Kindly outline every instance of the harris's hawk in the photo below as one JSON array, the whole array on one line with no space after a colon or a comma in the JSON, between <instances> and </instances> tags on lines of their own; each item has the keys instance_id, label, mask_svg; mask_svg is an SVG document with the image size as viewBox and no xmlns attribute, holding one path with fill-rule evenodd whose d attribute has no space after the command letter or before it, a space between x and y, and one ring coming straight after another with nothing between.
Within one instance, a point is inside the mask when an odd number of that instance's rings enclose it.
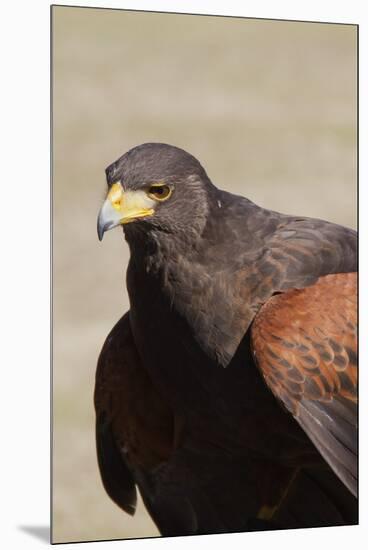
<instances>
[{"instance_id":1,"label":"harris's hawk","mask_svg":"<svg viewBox=\"0 0 368 550\"><path fill-rule=\"evenodd\" d=\"M353 230L317 219L285 215L259 207L247 199L216 188L199 162L190 154L173 146L148 142L129 151L106 169L108 192L98 218L98 235L122 225L131 253L126 279L131 307L110 332L99 357L95 391L97 458L106 493L126 512L135 514L137 486L152 518L163 535L175 535L351 524L357 523L357 380L356 329L357 289L356 268L357 238Z\"/></svg>"}]
</instances>

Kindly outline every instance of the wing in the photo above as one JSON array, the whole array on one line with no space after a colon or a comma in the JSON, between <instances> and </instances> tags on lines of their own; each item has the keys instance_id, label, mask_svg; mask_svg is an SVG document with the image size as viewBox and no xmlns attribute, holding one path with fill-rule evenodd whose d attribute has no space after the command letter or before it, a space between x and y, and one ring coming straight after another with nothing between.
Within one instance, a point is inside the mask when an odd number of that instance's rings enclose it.
<instances>
[{"instance_id":1,"label":"wing","mask_svg":"<svg viewBox=\"0 0 368 550\"><path fill-rule=\"evenodd\" d=\"M356 272L321 276L315 284L301 290L291 290L276 295L269 299L256 316L251 331L252 350L257 364L268 386L298 422L333 470L353 494L357 495L357 288L357 277Z\"/></svg>"},{"instance_id":2,"label":"wing","mask_svg":"<svg viewBox=\"0 0 368 550\"><path fill-rule=\"evenodd\" d=\"M141 364L134 342L130 327L128 312L115 326L107 338L100 355L97 367L94 399L96 414L96 443L99 468L105 490L115 503L130 514L134 514L137 500L135 483L137 478L149 473L158 465L167 459L172 447L172 430L173 420L171 412L156 390ZM143 498L145 498L145 487L140 485Z\"/></svg>"},{"instance_id":3,"label":"wing","mask_svg":"<svg viewBox=\"0 0 368 550\"><path fill-rule=\"evenodd\" d=\"M127 313L113 329L107 338L100 355L97 366L95 392L96 426L96 440L98 463L104 488L113 501L129 514L134 514L137 500L136 485L138 486L147 509L162 535L168 536L222 531L226 530L208 497L204 494L193 468L193 461L198 460L197 454L183 450L178 453L173 450L179 423L156 389L143 367L133 338Z\"/></svg>"}]
</instances>

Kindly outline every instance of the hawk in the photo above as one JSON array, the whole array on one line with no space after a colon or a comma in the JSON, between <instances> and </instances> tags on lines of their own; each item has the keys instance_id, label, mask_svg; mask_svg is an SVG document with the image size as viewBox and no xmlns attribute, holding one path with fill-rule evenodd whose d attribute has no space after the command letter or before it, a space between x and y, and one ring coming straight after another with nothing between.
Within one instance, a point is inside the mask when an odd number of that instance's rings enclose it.
<instances>
[{"instance_id":1,"label":"hawk","mask_svg":"<svg viewBox=\"0 0 368 550\"><path fill-rule=\"evenodd\" d=\"M357 242L355 231L323 220L287 215L261 208L249 200L216 188L199 162L186 151L167 144L149 143L134 147L106 169L108 192L98 216L98 234L100 241L107 230L120 226L131 251L126 280L131 307L109 333L98 360L95 391L97 457L103 484L109 496L125 511L134 515L138 488L149 513L163 536L352 524L357 523Z\"/></svg>"}]
</instances>

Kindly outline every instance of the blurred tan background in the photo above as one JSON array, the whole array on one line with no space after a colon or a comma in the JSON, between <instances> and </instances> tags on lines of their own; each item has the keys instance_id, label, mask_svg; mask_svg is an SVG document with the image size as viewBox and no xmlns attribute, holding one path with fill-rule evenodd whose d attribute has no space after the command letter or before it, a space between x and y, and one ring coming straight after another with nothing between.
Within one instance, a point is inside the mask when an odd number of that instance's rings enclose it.
<instances>
[{"instance_id":1,"label":"blurred tan background","mask_svg":"<svg viewBox=\"0 0 368 550\"><path fill-rule=\"evenodd\" d=\"M262 206L288 213L320 217L349 226L355 226L356 178L356 28L351 26L190 16L62 7L53 7L53 121L54 325L53 541L58 542L150 536L159 535L141 503L133 519L114 506L103 490L97 468L94 435L93 387L97 357L107 333L128 307L124 278L129 252L120 231L108 233L102 244L97 241L96 216L105 194L104 168L132 146L149 141L161 141L182 147L197 156L217 186L246 196Z\"/></svg>"}]
</instances>

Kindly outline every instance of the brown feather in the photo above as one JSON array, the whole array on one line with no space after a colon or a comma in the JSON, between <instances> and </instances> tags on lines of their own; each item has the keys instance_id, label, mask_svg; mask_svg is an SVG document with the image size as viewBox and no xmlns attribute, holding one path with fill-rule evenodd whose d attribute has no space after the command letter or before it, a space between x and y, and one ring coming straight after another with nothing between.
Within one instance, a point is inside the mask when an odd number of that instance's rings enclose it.
<instances>
[{"instance_id":1,"label":"brown feather","mask_svg":"<svg viewBox=\"0 0 368 550\"><path fill-rule=\"evenodd\" d=\"M357 420L356 416L357 394L357 366L356 362L357 338L356 330L357 318L357 273L342 274L333 274L322 277L313 285L301 290L292 290L273 296L261 309L255 319L252 328L252 348L259 368L268 386L298 421L334 470L356 495L357 460L356 456L357 438ZM347 402L351 402L354 407L355 415L351 416ZM348 462L349 480L342 469ZM339 415L334 408L336 403L340 403Z\"/></svg>"},{"instance_id":2,"label":"brown feather","mask_svg":"<svg viewBox=\"0 0 368 550\"><path fill-rule=\"evenodd\" d=\"M172 449L173 443L173 416L169 408L156 389L146 372L143 368L132 338L128 313L117 323L107 338L99 358L96 375L95 396L95 406L97 416L104 415L105 423L111 425L112 433L123 458L136 466L151 469L167 459Z\"/></svg>"}]
</instances>

